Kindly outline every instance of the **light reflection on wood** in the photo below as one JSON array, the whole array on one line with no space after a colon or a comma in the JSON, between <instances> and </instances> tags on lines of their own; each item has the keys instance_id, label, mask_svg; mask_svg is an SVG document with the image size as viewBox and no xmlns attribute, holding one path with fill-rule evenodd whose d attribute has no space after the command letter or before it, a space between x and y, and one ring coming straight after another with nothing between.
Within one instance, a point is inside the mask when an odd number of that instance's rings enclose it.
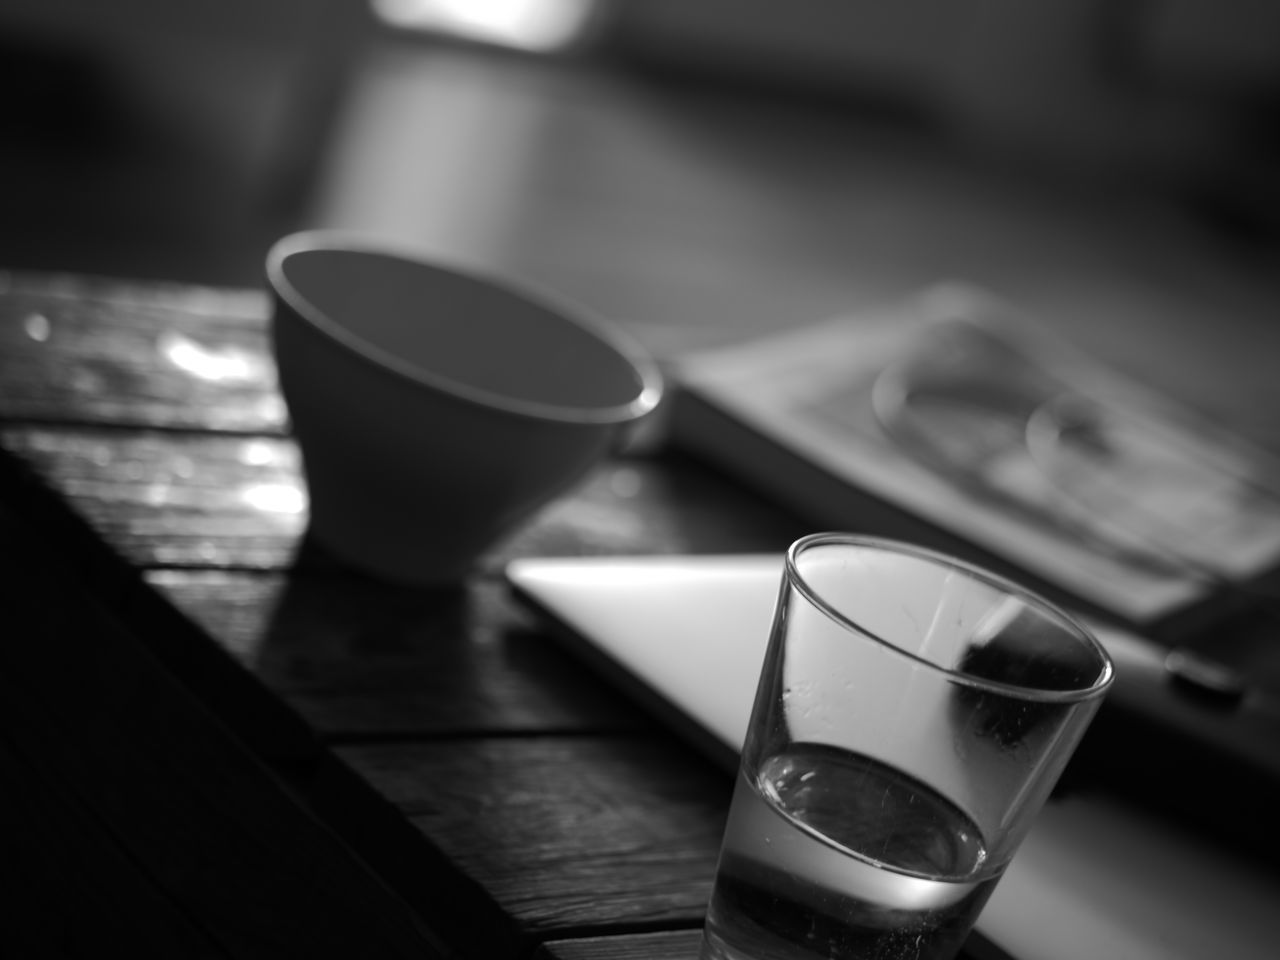
<instances>
[{"instance_id":1,"label":"light reflection on wood","mask_svg":"<svg viewBox=\"0 0 1280 960\"><path fill-rule=\"evenodd\" d=\"M277 434L283 432L287 414L278 392L267 339L268 302L259 292L161 286L144 291L124 283L23 276L0 283L0 419L58 421Z\"/></svg>"},{"instance_id":2,"label":"light reflection on wood","mask_svg":"<svg viewBox=\"0 0 1280 960\"><path fill-rule=\"evenodd\" d=\"M111 546L136 565L281 570L300 562L322 562L303 542L306 531L305 489L297 447L290 439L160 431L134 432L25 426L0 430L0 443L67 500ZM804 531L802 524L736 488L725 488L717 477L691 462L639 459L607 463L496 545L480 562L481 569L496 576L509 558L521 555L592 555L696 552L710 544L725 552L779 550ZM756 518L751 524L732 519L745 511Z\"/></svg>"}]
</instances>

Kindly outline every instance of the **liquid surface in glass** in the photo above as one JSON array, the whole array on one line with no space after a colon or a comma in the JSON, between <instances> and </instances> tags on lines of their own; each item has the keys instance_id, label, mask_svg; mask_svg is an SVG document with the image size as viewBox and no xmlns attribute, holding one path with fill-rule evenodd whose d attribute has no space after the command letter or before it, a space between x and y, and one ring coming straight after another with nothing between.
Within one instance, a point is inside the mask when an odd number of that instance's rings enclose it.
<instances>
[{"instance_id":1,"label":"liquid surface in glass","mask_svg":"<svg viewBox=\"0 0 1280 960\"><path fill-rule=\"evenodd\" d=\"M987 866L983 838L975 825L960 809L932 788L878 761L831 747L801 743L763 761L754 783L740 772L725 834L718 877L709 907L702 952L703 960L811 960L815 958L905 958L939 960L955 955L1000 876Z\"/></svg>"}]
</instances>

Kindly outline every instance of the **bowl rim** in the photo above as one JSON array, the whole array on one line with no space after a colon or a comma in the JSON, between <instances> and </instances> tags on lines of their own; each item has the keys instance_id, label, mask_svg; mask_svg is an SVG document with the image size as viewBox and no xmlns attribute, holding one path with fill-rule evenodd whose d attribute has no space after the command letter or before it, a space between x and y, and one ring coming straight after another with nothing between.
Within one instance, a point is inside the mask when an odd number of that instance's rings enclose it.
<instances>
[{"instance_id":1,"label":"bowl rim","mask_svg":"<svg viewBox=\"0 0 1280 960\"><path fill-rule=\"evenodd\" d=\"M528 418L574 424L624 424L643 417L659 405L665 391L664 379L657 363L632 336L567 298L519 281L515 281L433 257L407 244L345 230L307 230L288 234L273 243L265 259L268 285L308 328L347 349L352 355L395 376L473 404ZM337 321L292 283L285 274L284 262L294 255L323 252L349 253L393 259L494 288L506 296L550 312L583 330L616 354L632 369L637 379L636 395L626 403L598 406L551 403L510 396L499 391L474 386L413 364L355 333ZM273 328L280 320L276 310L272 319Z\"/></svg>"}]
</instances>

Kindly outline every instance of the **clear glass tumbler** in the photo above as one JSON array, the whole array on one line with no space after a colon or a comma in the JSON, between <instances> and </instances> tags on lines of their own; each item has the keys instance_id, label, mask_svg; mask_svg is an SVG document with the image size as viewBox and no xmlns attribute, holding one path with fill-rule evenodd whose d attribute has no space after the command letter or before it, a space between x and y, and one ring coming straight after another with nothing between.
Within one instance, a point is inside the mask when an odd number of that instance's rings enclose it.
<instances>
[{"instance_id":1,"label":"clear glass tumbler","mask_svg":"<svg viewBox=\"0 0 1280 960\"><path fill-rule=\"evenodd\" d=\"M703 960L834 958L949 958L955 955L1085 731L1113 678L1113 664L1097 640L1064 611L1001 577L921 547L830 532L804 537L790 548L732 802L704 933Z\"/></svg>"}]
</instances>

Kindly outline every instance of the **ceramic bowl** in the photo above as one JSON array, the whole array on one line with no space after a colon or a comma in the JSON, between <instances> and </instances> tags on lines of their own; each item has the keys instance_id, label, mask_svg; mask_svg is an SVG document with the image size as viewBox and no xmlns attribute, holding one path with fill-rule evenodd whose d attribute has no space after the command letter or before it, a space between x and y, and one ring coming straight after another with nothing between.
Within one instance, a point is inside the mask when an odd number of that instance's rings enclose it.
<instances>
[{"instance_id":1,"label":"ceramic bowl","mask_svg":"<svg viewBox=\"0 0 1280 960\"><path fill-rule=\"evenodd\" d=\"M367 239L331 233L303 233L283 238L269 252L266 275L274 297L272 337L281 388L301 455L309 495L311 536L340 559L380 577L412 583L449 583L464 579L481 552L579 480L617 444L621 436L658 405L664 388L655 362L618 329L562 302Z\"/></svg>"}]
</instances>

